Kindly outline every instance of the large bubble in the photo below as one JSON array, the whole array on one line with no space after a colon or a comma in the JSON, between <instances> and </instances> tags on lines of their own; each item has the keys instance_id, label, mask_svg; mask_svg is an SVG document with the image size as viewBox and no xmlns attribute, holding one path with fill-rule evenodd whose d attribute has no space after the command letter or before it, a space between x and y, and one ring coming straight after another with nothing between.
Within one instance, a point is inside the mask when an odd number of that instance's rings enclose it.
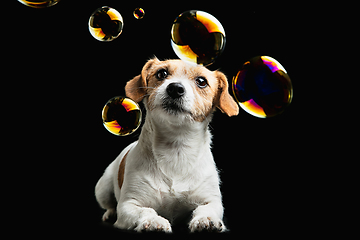
<instances>
[{"instance_id":1,"label":"large bubble","mask_svg":"<svg viewBox=\"0 0 360 240\"><path fill-rule=\"evenodd\" d=\"M125 136L130 134L136 131L140 125L142 117L142 113L138 104L129 98L121 96L117 96L109 100L105 105L102 111L102 115L103 123L106 129L111 133L118 136Z\"/></svg>"},{"instance_id":2,"label":"large bubble","mask_svg":"<svg viewBox=\"0 0 360 240\"><path fill-rule=\"evenodd\" d=\"M221 54L224 49L226 40L224 28L216 18L210 14L202 11L190 10L179 15L175 20L172 26L171 33L171 44L174 51L179 58L189 63L207 66L213 63L217 57Z\"/></svg>"},{"instance_id":3,"label":"large bubble","mask_svg":"<svg viewBox=\"0 0 360 240\"><path fill-rule=\"evenodd\" d=\"M44 8L52 6L58 3L61 0L29 0L31 1L25 0L17 0L21 3L27 6L35 8Z\"/></svg>"},{"instance_id":4,"label":"large bubble","mask_svg":"<svg viewBox=\"0 0 360 240\"><path fill-rule=\"evenodd\" d=\"M91 16L90 16L88 24L89 30L92 36L96 39L100 41L111 41L117 38L121 34L123 27L123 19L120 13L116 10L109 7L105 6L95 10Z\"/></svg>"},{"instance_id":5,"label":"large bubble","mask_svg":"<svg viewBox=\"0 0 360 240\"><path fill-rule=\"evenodd\" d=\"M233 78L232 85L234 95L241 108L250 114L257 117L262 118L273 117L283 112L291 103L293 96L293 89L291 81L284 67L276 60L268 56L259 56L253 58L246 62L244 64L237 73L237 75Z\"/></svg>"}]
</instances>

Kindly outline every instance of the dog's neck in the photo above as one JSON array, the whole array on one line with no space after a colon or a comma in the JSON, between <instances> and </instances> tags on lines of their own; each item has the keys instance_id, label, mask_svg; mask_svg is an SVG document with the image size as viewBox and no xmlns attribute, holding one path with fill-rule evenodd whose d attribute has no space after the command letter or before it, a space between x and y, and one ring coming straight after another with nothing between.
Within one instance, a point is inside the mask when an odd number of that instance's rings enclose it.
<instances>
[{"instance_id":1,"label":"dog's neck","mask_svg":"<svg viewBox=\"0 0 360 240\"><path fill-rule=\"evenodd\" d=\"M192 164L201 163L198 159L203 157L201 156L210 151L211 135L208 129L208 125L212 116L210 116L203 122L189 121L185 121L181 123L174 124L169 121L160 121L156 114L148 111L144 125L143 125L141 134L139 138L139 143L147 153L152 155L156 162L157 166L163 169L165 174L179 174L181 171L188 172L188 168L199 167Z\"/></svg>"}]
</instances>

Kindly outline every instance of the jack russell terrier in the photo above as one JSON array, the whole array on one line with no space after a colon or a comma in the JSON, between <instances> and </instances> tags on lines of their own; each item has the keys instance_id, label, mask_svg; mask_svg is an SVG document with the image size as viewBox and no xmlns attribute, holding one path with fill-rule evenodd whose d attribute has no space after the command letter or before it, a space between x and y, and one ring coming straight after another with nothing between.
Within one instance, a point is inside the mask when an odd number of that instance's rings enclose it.
<instances>
[{"instance_id":1,"label":"jack russell terrier","mask_svg":"<svg viewBox=\"0 0 360 240\"><path fill-rule=\"evenodd\" d=\"M156 57L148 61L144 66L141 73L126 84L125 90L128 97L138 102L143 101L147 114L139 139L126 147L114 161L108 166L103 175L96 184L95 191L96 198L101 207L107 210L102 217L105 222L111 215L117 215L117 220L113 225L118 228L139 231L155 231L172 232L171 223L177 218L192 211L191 219L188 226L191 232L204 230L220 232L227 231L223 221L223 213L222 198L219 186L220 181L218 173L211 151L211 136L208 126L216 107L229 116L238 115L239 107L228 92L228 84L226 76L218 71L211 71L202 66L191 66L180 60L159 61Z\"/></svg>"}]
</instances>

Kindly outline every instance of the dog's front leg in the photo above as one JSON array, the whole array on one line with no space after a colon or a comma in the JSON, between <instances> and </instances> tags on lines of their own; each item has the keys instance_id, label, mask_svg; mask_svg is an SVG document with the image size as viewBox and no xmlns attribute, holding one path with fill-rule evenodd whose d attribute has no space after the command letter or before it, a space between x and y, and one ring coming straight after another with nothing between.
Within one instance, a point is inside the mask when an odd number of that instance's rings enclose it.
<instances>
[{"instance_id":1,"label":"dog's front leg","mask_svg":"<svg viewBox=\"0 0 360 240\"><path fill-rule=\"evenodd\" d=\"M208 204L198 206L193 212L193 216L192 219L189 224L189 228L192 232L205 230L210 231L219 232L223 232L227 229L226 228L222 220L223 214L223 208L222 204L220 199L220 201L216 201L207 203Z\"/></svg>"},{"instance_id":2,"label":"dog's front leg","mask_svg":"<svg viewBox=\"0 0 360 240\"><path fill-rule=\"evenodd\" d=\"M129 203L125 202L118 205L117 212L118 218L114 225L116 227L121 229L134 230L139 232L144 231L155 231L168 232L168 233L172 232L171 226L168 220L158 215L156 211L152 208L145 207L141 207L133 203Z\"/></svg>"}]
</instances>

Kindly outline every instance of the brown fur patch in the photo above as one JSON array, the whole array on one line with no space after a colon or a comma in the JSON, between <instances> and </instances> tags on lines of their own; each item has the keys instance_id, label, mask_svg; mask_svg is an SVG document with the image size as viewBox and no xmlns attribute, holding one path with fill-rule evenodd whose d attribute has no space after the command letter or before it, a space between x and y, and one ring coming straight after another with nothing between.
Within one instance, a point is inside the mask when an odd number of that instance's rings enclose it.
<instances>
[{"instance_id":1,"label":"brown fur patch","mask_svg":"<svg viewBox=\"0 0 360 240\"><path fill-rule=\"evenodd\" d=\"M125 155L122 160L119 167L118 178L118 184L120 189L121 189L123 182L124 178L125 166L126 162L126 158L130 150L125 154Z\"/></svg>"}]
</instances>

